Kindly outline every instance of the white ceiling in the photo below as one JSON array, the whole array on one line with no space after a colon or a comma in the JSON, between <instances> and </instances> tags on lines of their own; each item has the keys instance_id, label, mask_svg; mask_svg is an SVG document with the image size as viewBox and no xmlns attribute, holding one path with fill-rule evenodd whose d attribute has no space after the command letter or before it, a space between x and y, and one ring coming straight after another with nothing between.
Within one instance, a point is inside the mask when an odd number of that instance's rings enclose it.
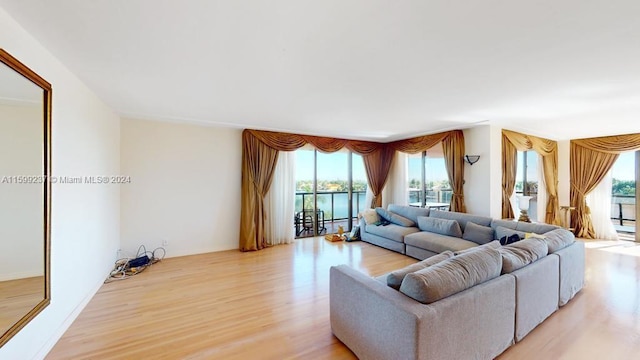
<instances>
[{"instance_id":1,"label":"white ceiling","mask_svg":"<svg viewBox=\"0 0 640 360\"><path fill-rule=\"evenodd\" d=\"M495 0L472 1L468 0L222 0L0 0L0 5L121 115L139 118L225 125L384 141L489 123L554 139L563 139L640 132L640 0L553 0L531 1Z\"/></svg>"}]
</instances>

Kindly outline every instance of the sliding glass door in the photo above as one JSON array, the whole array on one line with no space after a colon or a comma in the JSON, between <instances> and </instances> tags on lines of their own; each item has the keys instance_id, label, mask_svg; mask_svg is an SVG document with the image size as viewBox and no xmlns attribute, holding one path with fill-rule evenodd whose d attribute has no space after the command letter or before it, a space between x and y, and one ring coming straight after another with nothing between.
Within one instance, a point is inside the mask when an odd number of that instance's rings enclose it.
<instances>
[{"instance_id":1,"label":"sliding glass door","mask_svg":"<svg viewBox=\"0 0 640 360\"><path fill-rule=\"evenodd\" d=\"M296 237L314 236L338 232L339 225L346 231L350 231L359 212L365 208L365 198L367 182L362 157L345 149L332 153L325 153L309 148L304 148L296 151L296 208L294 216L294 225L296 229Z\"/></svg>"},{"instance_id":2,"label":"sliding glass door","mask_svg":"<svg viewBox=\"0 0 640 360\"><path fill-rule=\"evenodd\" d=\"M611 192L611 219L620 239L637 241L638 237L636 225L636 221L638 214L638 206L636 186L638 175L638 160L640 152L626 152L620 154L611 170L612 183Z\"/></svg>"},{"instance_id":3,"label":"sliding glass door","mask_svg":"<svg viewBox=\"0 0 640 360\"><path fill-rule=\"evenodd\" d=\"M409 154L407 158L408 160L408 204L412 206L433 208L443 210L448 210L452 195L452 190L449 182L441 143L428 150L417 154Z\"/></svg>"}]
</instances>

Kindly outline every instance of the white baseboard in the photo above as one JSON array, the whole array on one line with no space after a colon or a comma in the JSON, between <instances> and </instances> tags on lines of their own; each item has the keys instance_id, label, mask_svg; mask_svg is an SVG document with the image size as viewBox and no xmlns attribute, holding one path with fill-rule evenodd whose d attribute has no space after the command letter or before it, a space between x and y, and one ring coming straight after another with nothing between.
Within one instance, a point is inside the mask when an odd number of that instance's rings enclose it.
<instances>
[{"instance_id":1,"label":"white baseboard","mask_svg":"<svg viewBox=\"0 0 640 360\"><path fill-rule=\"evenodd\" d=\"M47 342L43 345L34 358L35 359L44 359L67 330L92 299L100 288L104 285L104 281L102 279L94 288L83 300L69 315L65 320L51 336Z\"/></svg>"}]
</instances>

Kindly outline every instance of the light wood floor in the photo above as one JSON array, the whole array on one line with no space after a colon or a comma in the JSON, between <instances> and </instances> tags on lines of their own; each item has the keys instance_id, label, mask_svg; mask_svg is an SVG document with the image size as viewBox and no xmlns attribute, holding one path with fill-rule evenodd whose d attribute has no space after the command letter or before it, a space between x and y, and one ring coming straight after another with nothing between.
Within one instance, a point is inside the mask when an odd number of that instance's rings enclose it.
<instances>
[{"instance_id":1,"label":"light wood floor","mask_svg":"<svg viewBox=\"0 0 640 360\"><path fill-rule=\"evenodd\" d=\"M354 355L331 334L329 322L329 266L345 263L373 276L416 262L408 257L364 243L331 243L319 237L297 240L293 243L251 253L230 251L167 259L133 278L104 285L50 353L49 359L355 359ZM640 245L628 242L594 242L587 242L587 286L571 302L553 315L524 339L501 355L500 359L638 359L640 354Z\"/></svg>"},{"instance_id":2,"label":"light wood floor","mask_svg":"<svg viewBox=\"0 0 640 360\"><path fill-rule=\"evenodd\" d=\"M0 334L2 334L17 322L36 306L40 302L44 299L44 276L32 277L6 281L0 281Z\"/></svg>"}]
</instances>

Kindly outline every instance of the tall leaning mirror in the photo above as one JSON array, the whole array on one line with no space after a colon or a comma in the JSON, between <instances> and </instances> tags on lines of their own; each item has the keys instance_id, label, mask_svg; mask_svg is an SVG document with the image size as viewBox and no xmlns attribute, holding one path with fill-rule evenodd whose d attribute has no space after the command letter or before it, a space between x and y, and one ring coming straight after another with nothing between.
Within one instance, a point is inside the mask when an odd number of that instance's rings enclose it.
<instances>
[{"instance_id":1,"label":"tall leaning mirror","mask_svg":"<svg viewBox=\"0 0 640 360\"><path fill-rule=\"evenodd\" d=\"M51 187L50 183L51 155L50 135L51 131L51 85L7 52L0 48L0 348L50 303L50 207Z\"/></svg>"}]
</instances>

